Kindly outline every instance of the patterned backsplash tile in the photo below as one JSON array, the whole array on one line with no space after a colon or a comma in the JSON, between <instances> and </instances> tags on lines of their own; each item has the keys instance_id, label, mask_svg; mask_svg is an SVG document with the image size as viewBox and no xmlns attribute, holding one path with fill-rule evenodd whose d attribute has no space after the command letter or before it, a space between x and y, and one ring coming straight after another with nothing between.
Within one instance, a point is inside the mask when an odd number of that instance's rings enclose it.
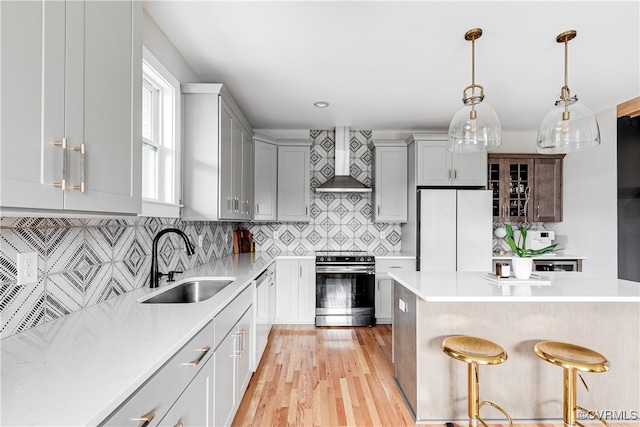
<instances>
[{"instance_id":1,"label":"patterned backsplash tile","mask_svg":"<svg viewBox=\"0 0 640 427\"><path fill-rule=\"evenodd\" d=\"M372 193L315 193L315 188L333 176L335 169L335 131L312 130L310 135L313 141L310 154L312 198L310 206L310 223L247 223L243 225L254 234L257 250L276 253L285 251L299 253L316 250L360 250L380 254L401 250L401 224L372 223ZM350 131L350 174L369 187L372 183L372 170L371 131ZM278 238L274 240L274 232L277 232Z\"/></svg>"},{"instance_id":2,"label":"patterned backsplash tile","mask_svg":"<svg viewBox=\"0 0 640 427\"><path fill-rule=\"evenodd\" d=\"M148 286L153 238L162 228L176 227L184 231L194 243L202 236L202 245L191 258L187 256L181 239L175 234L167 234L159 241L158 258L160 271L189 269L219 258L232 254L232 234L236 224L225 222L184 222L171 218L88 219L66 218L17 218L1 217L0 225L0 339L141 287ZM400 224L372 223L371 194L317 194L312 190L310 223L245 223L244 227L253 232L256 250L274 254L289 252L301 254L317 250L363 250L378 254L400 250ZM313 189L334 175L335 131L311 131L311 185ZM350 174L366 185L371 185L372 171L371 131L350 131ZM39 282L22 286L16 284L16 255L20 252L37 252Z\"/></svg>"},{"instance_id":3,"label":"patterned backsplash tile","mask_svg":"<svg viewBox=\"0 0 640 427\"><path fill-rule=\"evenodd\" d=\"M234 224L219 222L182 222L167 218L93 219L88 220L57 218L1 218L0 226L0 339L104 301L148 284L151 261L152 241L156 233L163 228L176 227L184 231L197 244L199 234L203 234L203 246L196 248L195 256L187 257L182 240L173 234L165 235L159 242L159 266L161 271L189 269L232 253L231 237ZM16 256L18 252L37 252L39 282L18 287L16 280ZM216 240L216 235L218 247L214 248Z\"/></svg>"}]
</instances>

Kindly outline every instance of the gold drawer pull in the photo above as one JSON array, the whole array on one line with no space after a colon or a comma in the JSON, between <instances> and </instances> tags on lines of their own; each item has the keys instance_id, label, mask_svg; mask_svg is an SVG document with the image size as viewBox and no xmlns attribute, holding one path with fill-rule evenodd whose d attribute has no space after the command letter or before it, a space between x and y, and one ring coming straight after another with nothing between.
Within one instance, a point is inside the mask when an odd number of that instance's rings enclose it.
<instances>
[{"instance_id":1,"label":"gold drawer pull","mask_svg":"<svg viewBox=\"0 0 640 427\"><path fill-rule=\"evenodd\" d=\"M203 353L196 359L190 362L184 363L182 363L182 366L198 366L198 364L202 361L206 354L210 351L211 347L210 346L206 346L206 347L198 349L197 351L199 351Z\"/></svg>"},{"instance_id":2,"label":"gold drawer pull","mask_svg":"<svg viewBox=\"0 0 640 427\"><path fill-rule=\"evenodd\" d=\"M134 418L131 420L136 421L140 421L144 422L138 427L145 427L149 425L151 421L155 418L155 414L154 412L150 412L146 414L139 418Z\"/></svg>"},{"instance_id":3,"label":"gold drawer pull","mask_svg":"<svg viewBox=\"0 0 640 427\"><path fill-rule=\"evenodd\" d=\"M53 187L59 188L63 191L66 191L67 187L66 185L67 169L67 150L68 142L67 138L62 138L62 140L53 142L53 145L62 149L63 151L63 157L61 174L62 176L61 181L53 183Z\"/></svg>"},{"instance_id":4,"label":"gold drawer pull","mask_svg":"<svg viewBox=\"0 0 640 427\"><path fill-rule=\"evenodd\" d=\"M75 152L79 152L81 156L80 177L81 183L78 185L71 186L73 190L77 190L83 193L85 192L85 186L86 164L86 159L85 161L86 155L85 144L81 142L80 146L74 147L70 149Z\"/></svg>"}]
</instances>

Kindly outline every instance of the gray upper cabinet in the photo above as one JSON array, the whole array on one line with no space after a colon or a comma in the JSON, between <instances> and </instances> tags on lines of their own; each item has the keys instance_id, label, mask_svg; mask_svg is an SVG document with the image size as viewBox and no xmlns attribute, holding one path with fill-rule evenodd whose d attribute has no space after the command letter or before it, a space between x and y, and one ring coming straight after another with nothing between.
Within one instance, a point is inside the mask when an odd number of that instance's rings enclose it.
<instances>
[{"instance_id":1,"label":"gray upper cabinet","mask_svg":"<svg viewBox=\"0 0 640 427\"><path fill-rule=\"evenodd\" d=\"M253 218L257 221L273 221L277 220L277 162L278 152L277 141L262 135L254 135L254 203Z\"/></svg>"},{"instance_id":2,"label":"gray upper cabinet","mask_svg":"<svg viewBox=\"0 0 640 427\"><path fill-rule=\"evenodd\" d=\"M375 222L407 222L407 184L408 180L407 163L407 147L405 141L374 141L374 186L373 191L374 201L373 214Z\"/></svg>"},{"instance_id":3,"label":"gray upper cabinet","mask_svg":"<svg viewBox=\"0 0 640 427\"><path fill-rule=\"evenodd\" d=\"M309 221L310 187L310 151L311 141L303 140L305 141L286 142L280 141L278 148L278 187L277 196L278 200L277 209L277 217L279 221L294 221L305 222Z\"/></svg>"},{"instance_id":4,"label":"gray upper cabinet","mask_svg":"<svg viewBox=\"0 0 640 427\"><path fill-rule=\"evenodd\" d=\"M407 143L416 143L416 155L417 159L416 186L477 186L482 187L486 186L487 152L461 154L449 152L447 148L447 136L443 134L415 134L408 138Z\"/></svg>"},{"instance_id":5,"label":"gray upper cabinet","mask_svg":"<svg viewBox=\"0 0 640 427\"><path fill-rule=\"evenodd\" d=\"M253 201L253 131L241 111L222 84L206 83L182 84L183 102L183 207L182 218L193 220L251 220Z\"/></svg>"},{"instance_id":6,"label":"gray upper cabinet","mask_svg":"<svg viewBox=\"0 0 640 427\"><path fill-rule=\"evenodd\" d=\"M44 2L1 2L1 123L1 205L3 209L18 211L28 209L77 211L134 214L140 212L141 172L141 131L142 3L137 1L99 2L92 1Z\"/></svg>"}]
</instances>

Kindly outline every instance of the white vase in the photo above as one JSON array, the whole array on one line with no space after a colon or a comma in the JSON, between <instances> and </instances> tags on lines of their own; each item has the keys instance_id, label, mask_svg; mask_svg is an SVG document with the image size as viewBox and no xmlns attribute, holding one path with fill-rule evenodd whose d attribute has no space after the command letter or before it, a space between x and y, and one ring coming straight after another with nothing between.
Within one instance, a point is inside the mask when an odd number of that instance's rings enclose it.
<instances>
[{"instance_id":1,"label":"white vase","mask_svg":"<svg viewBox=\"0 0 640 427\"><path fill-rule=\"evenodd\" d=\"M528 258L514 257L512 260L512 265L514 276L518 279L529 279L532 269L533 261L532 263L532 258Z\"/></svg>"}]
</instances>

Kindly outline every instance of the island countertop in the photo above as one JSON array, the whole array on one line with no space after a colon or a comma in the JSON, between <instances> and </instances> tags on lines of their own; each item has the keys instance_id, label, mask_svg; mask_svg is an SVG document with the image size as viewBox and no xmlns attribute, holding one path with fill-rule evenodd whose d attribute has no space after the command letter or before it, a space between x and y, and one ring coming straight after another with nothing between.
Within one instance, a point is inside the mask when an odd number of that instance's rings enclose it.
<instances>
[{"instance_id":1,"label":"island countertop","mask_svg":"<svg viewBox=\"0 0 640 427\"><path fill-rule=\"evenodd\" d=\"M579 272L539 272L540 278L549 280L550 284L539 284L543 282L532 279L530 285L499 285L492 282L487 272L439 272L403 271L401 272L389 272L389 276L422 299L429 302L545 302L640 302L640 283L625 280L606 278Z\"/></svg>"},{"instance_id":2,"label":"island countertop","mask_svg":"<svg viewBox=\"0 0 640 427\"><path fill-rule=\"evenodd\" d=\"M506 363L482 368L481 397L501 405L515 420L528 423L542 420L560 420L562 413L562 369L539 358L532 351L538 341L552 340L584 346L604 354L613 367L608 373L581 373L592 392L579 391L580 406L594 410L614 409L618 415L606 415L609 422L637 422L637 410L640 406L640 371L640 283L599 277L580 272L540 272L550 283L544 286L527 285L499 286L490 282L486 272L457 272L450 273L393 271L388 274L394 279L393 296L393 350L396 381L405 398L406 403L418 421L427 423L462 422L468 418L467 408L468 387L466 366L443 353L441 343L446 336L469 335L487 339L500 345L508 355ZM486 409L485 416L496 416Z\"/></svg>"}]
</instances>

